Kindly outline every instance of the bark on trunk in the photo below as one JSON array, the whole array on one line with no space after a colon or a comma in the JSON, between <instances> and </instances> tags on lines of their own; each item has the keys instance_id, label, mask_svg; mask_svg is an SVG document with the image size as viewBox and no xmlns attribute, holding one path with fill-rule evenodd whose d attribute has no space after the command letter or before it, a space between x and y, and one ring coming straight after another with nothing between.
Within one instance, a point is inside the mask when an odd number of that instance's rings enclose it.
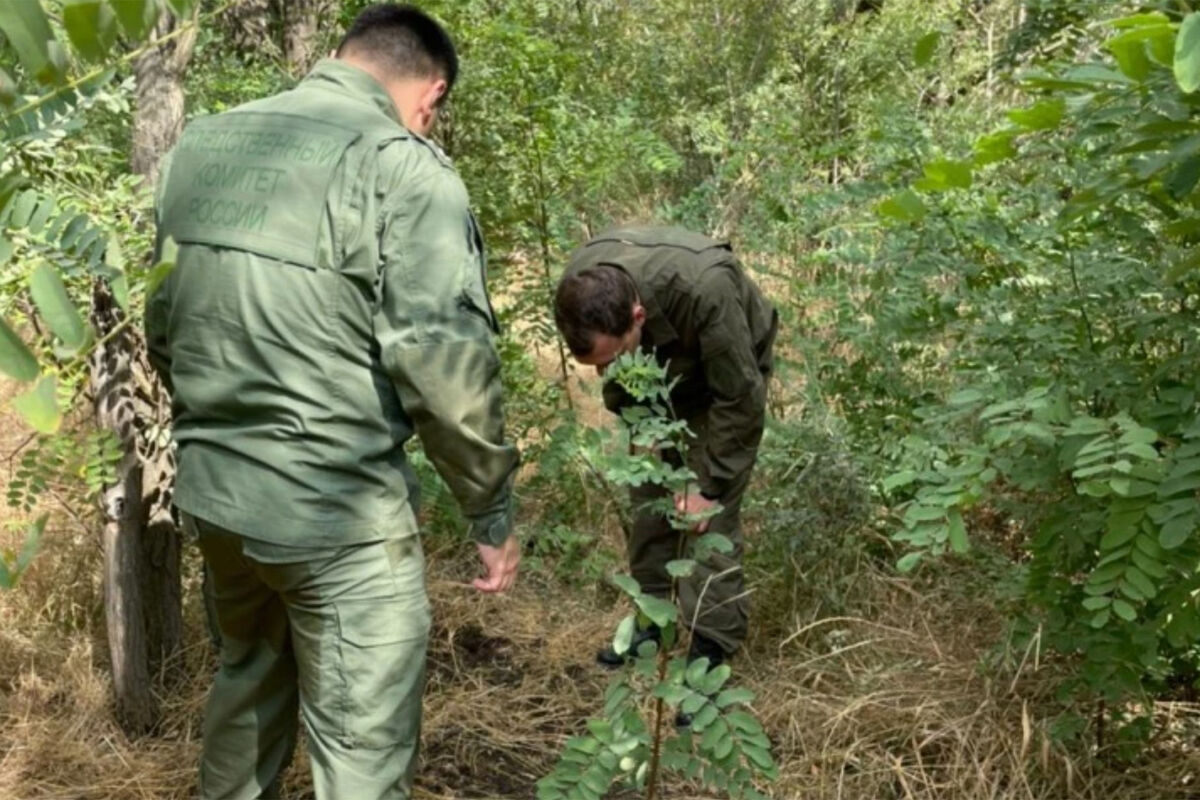
<instances>
[{"instance_id":1,"label":"bark on trunk","mask_svg":"<svg viewBox=\"0 0 1200 800\"><path fill-rule=\"evenodd\" d=\"M220 17L218 23L224 32L226 37L240 55L247 56L258 54L279 55L278 45L272 40L272 0L240 0ZM277 0L282 3L288 0Z\"/></svg>"},{"instance_id":2,"label":"bark on trunk","mask_svg":"<svg viewBox=\"0 0 1200 800\"><path fill-rule=\"evenodd\" d=\"M322 20L329 12L331 4L326 0L280 0L283 31L284 54L291 74L296 77L301 77L308 71L320 55L315 52L318 32Z\"/></svg>"},{"instance_id":3,"label":"bark on trunk","mask_svg":"<svg viewBox=\"0 0 1200 800\"><path fill-rule=\"evenodd\" d=\"M157 182L159 161L178 139L184 120L184 96L182 83L183 75L195 45L196 27L192 24L186 32L150 50L135 62L137 112L134 119L131 158L131 171L144 176L151 186ZM182 23L170 14L163 14L154 31L156 38L170 34Z\"/></svg>"},{"instance_id":4,"label":"bark on trunk","mask_svg":"<svg viewBox=\"0 0 1200 800\"><path fill-rule=\"evenodd\" d=\"M145 577L145 618L150 668L162 679L174 678L177 666L175 660L181 651L183 640L181 564L182 552L182 536L172 506L175 468L173 443L163 441L157 432L170 430L170 398L150 367L143 350L139 348L139 358L135 365L139 401L141 479L143 523L141 556Z\"/></svg>"},{"instance_id":5,"label":"bark on trunk","mask_svg":"<svg viewBox=\"0 0 1200 800\"><path fill-rule=\"evenodd\" d=\"M122 447L116 482L102 494L105 609L117 718L128 735L139 735L152 729L159 719L153 686L166 675L182 641L180 535L171 510L174 458L170 443L161 432L169 428L169 399L149 366L140 332L124 326L127 319L104 282L96 283L93 293L92 321L103 342L92 355L90 378L97 426L114 432ZM131 160L133 169L153 185L161 157L177 140L182 129L184 106L181 80L196 39L194 27L150 51L136 61L137 110L134 122ZM176 31L178 21L166 14L156 26L156 37Z\"/></svg>"},{"instance_id":6,"label":"bark on trunk","mask_svg":"<svg viewBox=\"0 0 1200 800\"><path fill-rule=\"evenodd\" d=\"M103 492L102 504L105 520L103 534L105 612L117 716L123 728L132 735L148 731L157 717L157 705L150 690L151 661L145 610L149 599L147 569L142 557L144 527L142 466L138 455L136 421L132 392L132 335L127 329L98 347L92 357L91 379L97 425L116 434L124 453L117 468L117 481ZM98 282L93 293L92 319L101 338L121 324L122 315L106 286Z\"/></svg>"},{"instance_id":7,"label":"bark on trunk","mask_svg":"<svg viewBox=\"0 0 1200 800\"><path fill-rule=\"evenodd\" d=\"M92 357L91 384L97 426L114 432L123 449L115 483L102 492L105 613L118 720L129 735L137 735L150 730L158 720L158 708L151 687L172 675L172 663L182 645L181 537L170 507L174 474L174 453L160 432L170 428L169 399L148 364L139 332L125 327L97 348ZM93 291L92 320L101 339L124 324L125 317L105 283L98 282Z\"/></svg>"}]
</instances>

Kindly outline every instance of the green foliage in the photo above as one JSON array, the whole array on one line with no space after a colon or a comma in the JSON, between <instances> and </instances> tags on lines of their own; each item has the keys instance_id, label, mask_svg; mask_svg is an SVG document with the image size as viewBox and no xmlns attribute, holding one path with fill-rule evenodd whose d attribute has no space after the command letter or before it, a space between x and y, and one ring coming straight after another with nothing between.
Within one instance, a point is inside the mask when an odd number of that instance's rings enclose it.
<instances>
[{"instance_id":1,"label":"green foliage","mask_svg":"<svg viewBox=\"0 0 1200 800\"><path fill-rule=\"evenodd\" d=\"M30 427L41 434L52 434L58 431L62 421L62 413L58 401L58 385L56 375L48 374L40 377L32 388L14 397L12 401L13 407Z\"/></svg>"},{"instance_id":2,"label":"green foliage","mask_svg":"<svg viewBox=\"0 0 1200 800\"><path fill-rule=\"evenodd\" d=\"M117 32L116 15L111 6L99 0L64 0L62 11L62 23L74 48L83 58L93 62L102 61L107 55L115 41Z\"/></svg>"},{"instance_id":3,"label":"green foliage","mask_svg":"<svg viewBox=\"0 0 1200 800\"><path fill-rule=\"evenodd\" d=\"M49 22L39 3L7 3L0 11L0 29L19 56L22 64L39 83L52 84L65 80L66 74L65 53L50 28Z\"/></svg>"},{"instance_id":4,"label":"green foliage","mask_svg":"<svg viewBox=\"0 0 1200 800\"><path fill-rule=\"evenodd\" d=\"M910 548L897 567L908 572L933 555L967 555L987 533L971 531L973 517L986 508L999 509L1028 535L1024 629L1040 625L1044 643L1079 660L1079 669L1063 693L1108 700L1131 736L1141 729L1122 703L1165 686L1181 664L1193 663L1200 618L1196 603L1200 412L1194 362L1195 297L1200 289L1193 250L1200 227L1200 99L1188 90L1190 18L1155 11L1113 20L1099 56L1084 63L1054 60L1024 74L1023 85L1035 101L1007 114L1009 125L977 141L975 163L956 162L956 178L938 161L930 161L923 176L877 209L894 224L895 238L874 278L878 290L897 292L858 311L875 317L875 329L856 333L868 374L901 379L881 409L905 422L906 433L887 454L897 468L881 485L902 513L895 539ZM929 213L902 215L889 210L919 201Z\"/></svg>"},{"instance_id":5,"label":"green foliage","mask_svg":"<svg viewBox=\"0 0 1200 800\"><path fill-rule=\"evenodd\" d=\"M123 96L128 86L112 90L114 66L137 55L113 56L119 32L135 43L150 31L157 16L167 8L160 0L67 0L50 11L40 2L28 1L0 5L0 143L0 337L0 370L26 385L12 398L12 407L34 431L47 437L57 433L86 379L89 355L100 341L83 311L95 281L104 281L127 312L131 283L113 233L123 225L110 219L117 215L96 196L132 195L130 179L97 178L98 192L88 191L88 180L98 177L94 165L73 171L68 136L81 132L83 115L98 110L118 111L129 107ZM9 487L9 503L29 511L55 474L69 464L93 491L110 469L112 446L102 447L91 460L82 456L89 443L53 438L31 453L54 452L52 459L24 461ZM10 587L26 564L23 549L3 583ZM192 2L171 2L174 14L190 15ZM132 316L105 334L109 337L132 322ZM131 272L136 280L145 273L137 267Z\"/></svg>"},{"instance_id":6,"label":"green foliage","mask_svg":"<svg viewBox=\"0 0 1200 800\"><path fill-rule=\"evenodd\" d=\"M39 371L36 358L21 339L8 324L0 319L0 367L8 376L27 383L37 378Z\"/></svg>"},{"instance_id":7,"label":"green foliage","mask_svg":"<svg viewBox=\"0 0 1200 800\"><path fill-rule=\"evenodd\" d=\"M0 170L0 224L5 228L0 243L0 262L9 263L15 255L32 266L28 276L30 298L60 346L57 354L67 356L79 351L88 343L89 332L67 283L72 279L108 279L119 299L127 295L127 281L116 265L102 263L109 244L107 226L93 218L82 206L87 202L75 197L56 197L45 188L55 180L50 161L60 155L65 136L81 128L79 116L100 104L114 105L122 102L106 88L113 76L111 47L116 42L117 24L134 42L146 33L164 7L160 0L72 0L63 5L61 22L68 41L62 42L40 2L8 3L0 16L0 29L5 35L5 46L13 49L25 73L17 71L17 77L32 76L41 86L32 94L22 94L18 82L0 113L0 151L9 156ZM14 346L5 348L4 369L25 382L35 379L24 353ZM97 70L81 71L86 61L109 60ZM174 3L175 13L189 15L192 3ZM14 292L5 292L6 303L13 303ZM17 326L7 325L6 335Z\"/></svg>"},{"instance_id":8,"label":"green foliage","mask_svg":"<svg viewBox=\"0 0 1200 800\"><path fill-rule=\"evenodd\" d=\"M564 584L585 587L593 587L601 583L605 575L609 573L617 561L616 553L602 545L594 534L580 531L576 526L559 523L548 523L543 519L530 535L530 546L524 563L533 569L545 571ZM554 516L555 509L547 516Z\"/></svg>"},{"instance_id":9,"label":"green foliage","mask_svg":"<svg viewBox=\"0 0 1200 800\"><path fill-rule=\"evenodd\" d=\"M790 423L771 426L760 453L762 485L747 507L761 522L760 578L836 610L853 602L854 564L904 550L899 565L914 571L938 557L1012 560L1004 581L1023 580L1020 628L1041 633L1077 670L1080 697L1126 698L1158 690L1196 661L1186 648L1193 529L1187 485L1197 388L1194 366L1198 158L1194 3L1139 6L1134 16L1110 20L1128 5L1099 0L1040 0L964 4L955 0L890 0L872 13L834 12L824 0L689 3L581 4L556 0L502 4L474 0L428 6L457 34L465 68L438 136L463 174L483 221L510 336L501 343L509 417L530 465L519 489L530 529L530 559L552 574L593 585L602 561L590 560L601 515L620 510L612 486L689 480L644 449L631 457L599 432L581 428L564 391L569 371L547 310L554 281L569 249L610 220L665 219L732 236L751 267L763 269L781 300L780 403ZM197 88L201 106L215 109L269 91L276 73L229 64L214 66ZM661 408L626 415L625 442L688 441ZM575 758L593 785L637 776L620 768L627 755L590 743ZM893 544L872 535L868 521L879 498L893 506L873 527L896 523ZM638 615L666 618L665 609L629 591ZM646 733L631 720L611 735L619 743ZM619 642L632 641L637 615L619 629ZM557 381L542 376L546 356L557 365ZM225 59L213 37L206 65ZM679 558L671 573L685 576L689 559ZM435 496L433 520L449 520ZM834 424L805 427L826 413Z\"/></svg>"},{"instance_id":10,"label":"green foliage","mask_svg":"<svg viewBox=\"0 0 1200 800\"><path fill-rule=\"evenodd\" d=\"M628 363L625 378L646 402L615 439L580 424L566 391L569 369L549 313L551 292L567 251L610 221L664 219L733 237L748 265L765 273L782 313L776 402L785 420L769 426L747 512L761 530L748 562L761 596L785 596L835 614L854 605L858 562L897 558L902 570L926 569L938 557L1011 563L1001 579L1022 584L1017 625L1075 668L1062 696L1066 710L1101 697L1133 738L1142 730L1130 704L1197 675L1197 393L1195 331L1200 239L1200 28L1194 3L1144 4L1123 19L1110 0L890 0L869 14L823 0L615 3L436 1L426 5L456 33L465 69L437 135L463 174L486 231L508 335L500 342L509 425L529 464L518 487L531 564L554 579L595 587L615 557L600 546L603 516L626 512L614 487L654 483L682 488L693 478L651 451L689 446L650 364ZM79 392L94 336L80 313L94 279L104 279L133 316L167 267L155 269L138 215L147 200L124 170L130 87L114 49L143 40L166 5L148 0L67 0L0 4L0 287L0 371L23 383L16 404L40 430L53 430ZM616 782L646 782L658 730L647 715L656 703L718 718L662 743L661 766L719 790L770 773L762 731L725 712L752 698L690 680L673 631L662 653L647 652L613 685L602 720L572 744L540 791L547 797L600 796ZM215 111L286 88L293 80L268 56L234 53L211 26L202 26L188 85L190 113ZM27 514L71 479L99 488L120 456L113 441L86 441L74 450L43 434L22 455L8 498ZM673 606L620 579L633 609L613 637L619 650L649 620L675 625ZM416 457L433 533L462 525L443 485ZM1064 739L1082 735L1095 714L1086 710L1054 724ZM685 578L695 562L682 554L667 569ZM893 542L871 533L892 523ZM364 4L342 3L344 21Z\"/></svg>"},{"instance_id":11,"label":"green foliage","mask_svg":"<svg viewBox=\"0 0 1200 800\"><path fill-rule=\"evenodd\" d=\"M52 480L61 472L64 458L54 445L46 448L34 447L27 449L23 454L7 487L7 500L9 507L18 508L27 513L31 511ZM50 438L49 442L56 444L63 440Z\"/></svg>"},{"instance_id":12,"label":"green foliage","mask_svg":"<svg viewBox=\"0 0 1200 800\"><path fill-rule=\"evenodd\" d=\"M0 589L10 589L14 587L31 563L40 545L41 538L49 515L43 515L26 528L23 543L17 552L0 551Z\"/></svg>"},{"instance_id":13,"label":"green foliage","mask_svg":"<svg viewBox=\"0 0 1200 800\"><path fill-rule=\"evenodd\" d=\"M749 690L727 686L732 670L725 664L710 670L706 657L689 662L686 656L672 656L679 639L679 614L674 600L646 594L631 576L619 574L612 577L613 584L633 602L635 612L621 620L612 643L617 654L628 653L637 629L652 624L661 631L661 645L644 641L624 672L613 681L607 692L603 715L588 722L588 734L570 739L555 769L538 783L537 800L586 800L604 798L617 781L645 789L652 798L665 770L737 798L762 798L754 782L774 779L778 774L762 724L746 709L755 697ZM662 487L671 495L687 492L695 477L691 470L668 467L658 454L671 449L685 457L690 431L672 415L666 371L652 356L639 352L620 356L605 374L640 402L622 413L628 445L606 459L602 472L615 485L638 486L648 482ZM727 537L709 532L684 548L689 532L704 515L680 513L670 501L661 510L680 534L680 557L667 565L673 580L689 575L697 563L715 551L728 552L733 546ZM692 715L692 724L685 732L665 733L664 717L675 712Z\"/></svg>"},{"instance_id":14,"label":"green foliage","mask_svg":"<svg viewBox=\"0 0 1200 800\"><path fill-rule=\"evenodd\" d=\"M892 553L884 538L869 529L876 512L863 466L846 437L845 426L819 407L804 418L768 421L755 470L754 485L744 501L743 512L745 528L755 531L753 542L746 555L747 583L755 587L755 625L769 631L774 624L793 627L796 612L829 617L855 614L863 598L864 567L885 564Z\"/></svg>"},{"instance_id":15,"label":"green foliage","mask_svg":"<svg viewBox=\"0 0 1200 800\"><path fill-rule=\"evenodd\" d=\"M73 212L57 213L58 203L28 190L20 194L0 219L7 227L26 266L33 264L22 282L27 295L11 284L8 302L23 310L22 317L34 333L32 350L7 322L0 329L0 370L33 386L14 397L13 407L33 429L41 433L55 433L86 374L90 354L100 340L80 309L94 279L108 280L118 301L128 303L128 278L116 257L101 265L99 260L107 245L104 231L85 215ZM151 292L174 264L164 260L145 273L135 272L135 276L145 275L144 292ZM72 297L64 277L75 278L76 297ZM124 329L134 318L128 318L106 336Z\"/></svg>"},{"instance_id":16,"label":"green foliage","mask_svg":"<svg viewBox=\"0 0 1200 800\"><path fill-rule=\"evenodd\" d=\"M163 7L163 3L152 0L110 0L110 4L113 9L121 27L127 36L134 40L140 40L146 37L153 27Z\"/></svg>"},{"instance_id":17,"label":"green foliage","mask_svg":"<svg viewBox=\"0 0 1200 800\"><path fill-rule=\"evenodd\" d=\"M26 514L31 512L46 495L58 498L64 503L85 503L99 493L103 487L114 483L117 464L123 456L119 441L110 430L90 431L84 436L39 436L22 453L7 488L7 505ZM71 487L81 487L82 497Z\"/></svg>"},{"instance_id":18,"label":"green foliage","mask_svg":"<svg viewBox=\"0 0 1200 800\"><path fill-rule=\"evenodd\" d=\"M1173 60L1174 75L1182 91L1190 93L1200 90L1200 12L1189 14L1181 25L1175 44Z\"/></svg>"},{"instance_id":19,"label":"green foliage","mask_svg":"<svg viewBox=\"0 0 1200 800\"><path fill-rule=\"evenodd\" d=\"M221 113L243 103L275 94L294 87L296 80L287 70L278 52L269 45L249 53L235 46L223 35L219 23L199 24L193 53L186 78L187 112L189 119L209 114ZM313 51L325 53L336 44L335 30L318 32Z\"/></svg>"},{"instance_id":20,"label":"green foliage","mask_svg":"<svg viewBox=\"0 0 1200 800\"><path fill-rule=\"evenodd\" d=\"M29 278L29 287L30 295L39 313L65 353L70 355L80 350L87 342L88 334L83 318L67 294L67 289L59 274L44 262L35 267Z\"/></svg>"},{"instance_id":21,"label":"green foliage","mask_svg":"<svg viewBox=\"0 0 1200 800\"><path fill-rule=\"evenodd\" d=\"M932 60L940 42L942 35L941 31L936 30L928 33L921 37L917 42L914 49L914 63L919 67L927 66Z\"/></svg>"}]
</instances>

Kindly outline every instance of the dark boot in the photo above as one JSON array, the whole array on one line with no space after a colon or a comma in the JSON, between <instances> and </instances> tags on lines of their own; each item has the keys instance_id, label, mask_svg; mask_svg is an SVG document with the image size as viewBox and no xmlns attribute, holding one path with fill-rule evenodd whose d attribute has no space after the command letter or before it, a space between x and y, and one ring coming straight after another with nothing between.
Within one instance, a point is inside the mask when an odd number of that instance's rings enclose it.
<instances>
[{"instance_id":1,"label":"dark boot","mask_svg":"<svg viewBox=\"0 0 1200 800\"><path fill-rule=\"evenodd\" d=\"M689 662L705 657L709 659L709 670L724 663L728 657L724 650L718 643L698 632L694 632L689 647L688 658Z\"/></svg>"},{"instance_id":2,"label":"dark boot","mask_svg":"<svg viewBox=\"0 0 1200 800\"><path fill-rule=\"evenodd\" d=\"M701 658L708 658L708 669L711 670L724 663L729 657L718 643L697 632L693 632L688 654L688 664ZM690 727L693 715L680 712L676 717L675 723L677 728Z\"/></svg>"},{"instance_id":3,"label":"dark boot","mask_svg":"<svg viewBox=\"0 0 1200 800\"><path fill-rule=\"evenodd\" d=\"M622 654L617 654L611 644L607 647L597 652L596 657L597 663L607 669L616 669L630 662L635 658L639 648L644 642L651 641L661 644L661 631L658 626L652 625L647 628L636 632L632 640L629 650Z\"/></svg>"}]
</instances>

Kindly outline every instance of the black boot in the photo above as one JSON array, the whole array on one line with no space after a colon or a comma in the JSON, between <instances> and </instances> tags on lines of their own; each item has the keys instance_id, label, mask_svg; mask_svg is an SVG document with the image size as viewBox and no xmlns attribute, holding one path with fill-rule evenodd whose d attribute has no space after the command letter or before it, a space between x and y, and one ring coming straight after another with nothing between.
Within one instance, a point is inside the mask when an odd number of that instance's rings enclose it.
<instances>
[{"instance_id":1,"label":"black boot","mask_svg":"<svg viewBox=\"0 0 1200 800\"><path fill-rule=\"evenodd\" d=\"M689 647L688 658L689 662L705 657L709 659L709 670L724 663L728 657L724 650L718 643L698 632L694 632Z\"/></svg>"},{"instance_id":2,"label":"black boot","mask_svg":"<svg viewBox=\"0 0 1200 800\"><path fill-rule=\"evenodd\" d=\"M651 641L661 644L661 631L658 626L652 624L648 628L636 631L632 639L630 647L624 654L617 654L611 644L607 647L597 652L596 657L596 662L607 669L616 669L630 662L635 658L639 648L644 642Z\"/></svg>"},{"instance_id":3,"label":"black boot","mask_svg":"<svg viewBox=\"0 0 1200 800\"><path fill-rule=\"evenodd\" d=\"M693 632L688 654L688 664L701 658L708 658L708 669L711 670L722 664L727 660L728 656L718 643L697 632ZM676 716L675 723L678 728L690 727L694 715L680 712Z\"/></svg>"}]
</instances>

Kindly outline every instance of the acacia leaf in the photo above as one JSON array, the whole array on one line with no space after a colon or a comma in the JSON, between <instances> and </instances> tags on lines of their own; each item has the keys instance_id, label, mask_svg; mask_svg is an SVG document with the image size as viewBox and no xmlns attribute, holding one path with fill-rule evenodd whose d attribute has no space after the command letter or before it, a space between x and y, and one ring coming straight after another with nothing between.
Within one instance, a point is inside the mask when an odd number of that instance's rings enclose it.
<instances>
[{"instance_id":1,"label":"acacia leaf","mask_svg":"<svg viewBox=\"0 0 1200 800\"><path fill-rule=\"evenodd\" d=\"M1196 92L1200 87L1200 12L1194 12L1186 16L1180 26L1176 39L1173 69L1176 80L1181 89L1186 93Z\"/></svg>"}]
</instances>

